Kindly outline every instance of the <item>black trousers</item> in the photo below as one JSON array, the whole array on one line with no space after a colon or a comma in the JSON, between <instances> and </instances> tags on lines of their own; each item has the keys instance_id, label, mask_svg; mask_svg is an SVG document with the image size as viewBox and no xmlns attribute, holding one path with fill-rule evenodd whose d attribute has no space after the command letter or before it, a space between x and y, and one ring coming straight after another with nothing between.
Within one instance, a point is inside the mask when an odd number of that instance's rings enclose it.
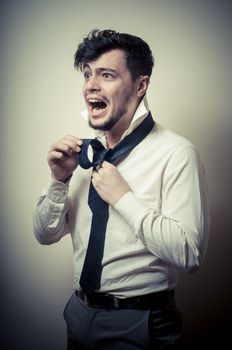
<instances>
[{"instance_id":1,"label":"black trousers","mask_svg":"<svg viewBox=\"0 0 232 350\"><path fill-rule=\"evenodd\" d=\"M66 306L64 312L64 316L67 326L67 350L88 350L92 349L97 350L138 350L145 349L150 350L152 349L157 350L161 349L170 350L182 350L182 319L173 299L173 301L168 307L158 308L150 310L126 309L102 309L89 307L84 301L74 294L73 294Z\"/></svg>"}]
</instances>

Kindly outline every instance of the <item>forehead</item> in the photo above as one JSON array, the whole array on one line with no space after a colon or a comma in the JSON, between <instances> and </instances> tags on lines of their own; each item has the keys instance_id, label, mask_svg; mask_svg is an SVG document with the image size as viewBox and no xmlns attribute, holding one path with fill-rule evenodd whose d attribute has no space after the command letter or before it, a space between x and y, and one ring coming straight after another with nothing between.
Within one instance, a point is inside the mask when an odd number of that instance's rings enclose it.
<instances>
[{"instance_id":1,"label":"forehead","mask_svg":"<svg viewBox=\"0 0 232 350\"><path fill-rule=\"evenodd\" d=\"M114 49L100 55L97 59L87 62L84 67L85 68L87 67L94 70L94 69L103 68L109 68L117 71L124 70L122 71L128 70L127 66L126 57L123 51L119 49Z\"/></svg>"}]
</instances>

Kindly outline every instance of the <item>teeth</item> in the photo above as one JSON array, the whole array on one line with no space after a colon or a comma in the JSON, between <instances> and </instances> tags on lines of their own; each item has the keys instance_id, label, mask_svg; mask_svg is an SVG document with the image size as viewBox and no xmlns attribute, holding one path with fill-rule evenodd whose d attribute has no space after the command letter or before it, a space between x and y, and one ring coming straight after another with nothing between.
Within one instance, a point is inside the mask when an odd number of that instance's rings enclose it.
<instances>
[{"instance_id":1,"label":"teeth","mask_svg":"<svg viewBox=\"0 0 232 350\"><path fill-rule=\"evenodd\" d=\"M89 99L88 101L91 103L95 103L102 102L102 100L98 99Z\"/></svg>"},{"instance_id":2,"label":"teeth","mask_svg":"<svg viewBox=\"0 0 232 350\"><path fill-rule=\"evenodd\" d=\"M106 104L103 99L93 98L89 98L87 99L89 107L93 110L101 110L105 109L107 105Z\"/></svg>"}]
</instances>

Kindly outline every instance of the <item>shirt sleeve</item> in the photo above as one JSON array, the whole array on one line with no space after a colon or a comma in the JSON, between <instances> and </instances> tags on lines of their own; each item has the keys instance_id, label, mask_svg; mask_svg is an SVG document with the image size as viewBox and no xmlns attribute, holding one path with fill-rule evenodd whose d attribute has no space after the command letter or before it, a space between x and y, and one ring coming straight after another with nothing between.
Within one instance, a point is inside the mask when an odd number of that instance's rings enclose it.
<instances>
[{"instance_id":1,"label":"shirt sleeve","mask_svg":"<svg viewBox=\"0 0 232 350\"><path fill-rule=\"evenodd\" d=\"M127 193L116 203L115 208L129 224L133 230L143 241L148 250L169 264L183 270L190 272L194 271L199 267L205 256L208 242L209 224L209 210L208 203L207 188L204 169L198 154L193 147L188 147L174 152L163 173L161 195L161 207L159 211L150 207L149 208L132 192Z\"/></svg>"},{"instance_id":2,"label":"shirt sleeve","mask_svg":"<svg viewBox=\"0 0 232 350\"><path fill-rule=\"evenodd\" d=\"M51 244L56 242L60 240L63 236L69 232L67 214L69 208L68 201L68 193L69 187L68 183L65 184L53 179L47 190L46 189L39 198L35 209L33 215L33 221L34 233L37 240L42 244Z\"/></svg>"}]
</instances>

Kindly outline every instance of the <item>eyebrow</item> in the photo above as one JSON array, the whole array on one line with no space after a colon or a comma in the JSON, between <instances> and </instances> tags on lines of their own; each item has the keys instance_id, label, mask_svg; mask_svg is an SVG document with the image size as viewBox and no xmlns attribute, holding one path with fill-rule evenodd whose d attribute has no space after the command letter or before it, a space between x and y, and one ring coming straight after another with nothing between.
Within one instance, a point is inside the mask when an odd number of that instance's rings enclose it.
<instances>
[{"instance_id":1,"label":"eyebrow","mask_svg":"<svg viewBox=\"0 0 232 350\"><path fill-rule=\"evenodd\" d=\"M96 71L100 72L105 71L107 71L115 74L116 72L117 74L117 71L111 68L105 67L100 67L96 68ZM89 64L86 63L83 68L83 71L86 69L92 70L89 65Z\"/></svg>"}]
</instances>

